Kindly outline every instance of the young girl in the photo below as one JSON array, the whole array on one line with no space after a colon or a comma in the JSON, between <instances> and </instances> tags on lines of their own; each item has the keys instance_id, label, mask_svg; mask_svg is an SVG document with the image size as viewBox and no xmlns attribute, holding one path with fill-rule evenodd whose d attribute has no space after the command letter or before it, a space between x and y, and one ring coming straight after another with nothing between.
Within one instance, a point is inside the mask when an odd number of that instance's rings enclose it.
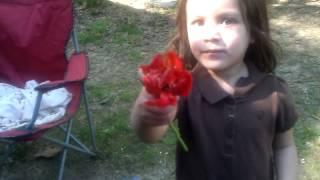
<instances>
[{"instance_id":1,"label":"young girl","mask_svg":"<svg viewBox=\"0 0 320 180\"><path fill-rule=\"evenodd\" d=\"M297 114L287 84L281 79L272 74L276 66L276 58L272 41L269 34L269 27L265 0L180 0L178 4L177 23L177 33L171 43L170 50L174 50L184 58L186 67L192 68L193 84L192 90L188 97L180 97L179 104L163 108L145 106L144 101L154 98L143 88L135 103L131 116L132 123L138 135L146 142L156 142L162 138L168 129L168 123L177 118L181 135L190 150L185 152L179 144L177 148L177 163L176 178L180 180L232 180L293 180L297 178L297 157L292 128L297 119Z\"/></svg>"}]
</instances>

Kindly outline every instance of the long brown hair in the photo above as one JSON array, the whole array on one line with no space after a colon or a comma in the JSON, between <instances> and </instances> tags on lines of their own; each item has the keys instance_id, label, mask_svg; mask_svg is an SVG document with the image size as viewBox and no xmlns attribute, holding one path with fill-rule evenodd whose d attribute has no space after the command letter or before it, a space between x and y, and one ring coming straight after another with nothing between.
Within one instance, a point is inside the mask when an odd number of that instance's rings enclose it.
<instances>
[{"instance_id":1,"label":"long brown hair","mask_svg":"<svg viewBox=\"0 0 320 180\"><path fill-rule=\"evenodd\" d=\"M277 63L277 57L275 51L275 45L278 49L278 44L271 39L270 32L267 9L267 5L266 0L238 0L240 10L249 33L252 38L254 42L250 44L245 55L244 60L253 62L260 71L268 73L273 72L276 67ZM176 23L176 29L173 37L169 43L167 48L175 51L181 56L182 56L185 62L186 68L191 69L196 65L197 61L193 55L192 55L188 41L187 29L186 20L186 6L187 0L178 0L177 8Z\"/></svg>"}]
</instances>

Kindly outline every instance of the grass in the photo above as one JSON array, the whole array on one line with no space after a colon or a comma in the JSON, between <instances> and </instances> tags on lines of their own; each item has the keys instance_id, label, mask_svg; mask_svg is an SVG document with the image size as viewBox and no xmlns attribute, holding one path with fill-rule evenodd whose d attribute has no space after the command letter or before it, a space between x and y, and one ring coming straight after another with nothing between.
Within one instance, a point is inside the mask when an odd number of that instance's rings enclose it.
<instances>
[{"instance_id":1,"label":"grass","mask_svg":"<svg viewBox=\"0 0 320 180\"><path fill-rule=\"evenodd\" d=\"M81 44L86 44L90 43L94 44L98 46L102 46L109 38L112 43L120 45L126 44L129 45L136 45L142 37L142 31L135 22L133 18L127 17L129 18L122 19L118 22L112 22L112 19L105 17L96 19L87 26L79 35L79 40ZM138 51L134 51L134 57L138 56Z\"/></svg>"},{"instance_id":2,"label":"grass","mask_svg":"<svg viewBox=\"0 0 320 180\"><path fill-rule=\"evenodd\" d=\"M318 108L320 104L319 91L317 87L311 86L304 87L310 91L305 92L305 88L303 93L299 96L296 97L301 99L301 95L303 100L303 104L297 104L304 109L300 111L301 115L299 121L296 126L295 131L297 145L299 152L300 157L300 161L302 165L304 173L302 179L305 180L315 180L320 179L320 175L319 171L320 167L320 158L317 153L320 149L320 127L319 125L320 119L318 118L320 113Z\"/></svg>"},{"instance_id":3,"label":"grass","mask_svg":"<svg viewBox=\"0 0 320 180\"><path fill-rule=\"evenodd\" d=\"M288 80L294 98L299 112L299 119L296 124L295 129L295 139L300 159L301 169L301 180L315 180L320 179L320 171L319 173L320 165L320 158L318 154L320 150L320 113L319 109L320 103L320 89L319 91L320 84L315 75L320 73L320 69L316 65L318 60L308 57L304 57L289 49L285 49L285 57L287 57L287 63L280 66L279 74ZM307 71L295 71L296 66Z\"/></svg>"},{"instance_id":4,"label":"grass","mask_svg":"<svg viewBox=\"0 0 320 180\"><path fill-rule=\"evenodd\" d=\"M82 32L79 33L79 42L82 44L93 43L97 45L103 45L101 44L105 41L104 39L106 31L109 27L110 22L109 22L107 18L101 18L103 19L99 19L94 22L93 22L87 26L89 28L87 28Z\"/></svg>"},{"instance_id":5,"label":"grass","mask_svg":"<svg viewBox=\"0 0 320 180\"><path fill-rule=\"evenodd\" d=\"M174 162L174 152L176 139L174 134L170 131L160 144L148 145L141 142L137 137L130 126L129 118L130 114L130 109L140 89L140 85L129 81L112 81L104 85L88 85L88 95L90 98L91 105L95 106L92 111L93 117L96 121L95 128L96 126L96 137L98 148L102 155L102 158L109 161L113 166L122 169L138 169L157 165L157 163L165 158L168 161ZM77 125L78 132L77 133L81 139L82 139L89 144L89 132L86 124ZM78 117L82 122L84 119L84 113L80 112ZM158 153L163 152L163 155Z\"/></svg>"},{"instance_id":6,"label":"grass","mask_svg":"<svg viewBox=\"0 0 320 180\"><path fill-rule=\"evenodd\" d=\"M138 49L134 49L130 51L128 56L130 61L131 61L135 62L141 60L139 59L143 59L143 54Z\"/></svg>"},{"instance_id":7,"label":"grass","mask_svg":"<svg viewBox=\"0 0 320 180\"><path fill-rule=\"evenodd\" d=\"M140 37L141 39L142 32L134 21L129 18L128 19L127 21L120 22L120 23L117 27L115 34L113 35L112 36L113 43L120 44L120 45L124 44L135 45L139 39Z\"/></svg>"}]
</instances>

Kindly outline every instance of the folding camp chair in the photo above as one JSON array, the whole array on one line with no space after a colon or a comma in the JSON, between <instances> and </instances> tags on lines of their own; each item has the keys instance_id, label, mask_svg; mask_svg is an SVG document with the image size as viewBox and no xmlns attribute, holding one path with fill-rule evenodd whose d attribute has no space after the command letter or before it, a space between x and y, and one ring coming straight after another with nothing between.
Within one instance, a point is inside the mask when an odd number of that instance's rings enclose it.
<instances>
[{"instance_id":1,"label":"folding camp chair","mask_svg":"<svg viewBox=\"0 0 320 180\"><path fill-rule=\"evenodd\" d=\"M85 86L84 82L88 73L88 59L85 53L79 51L79 47L73 25L73 7L72 0L0 0L0 82L16 86L22 88L27 80L36 80L37 82L50 81L49 83L40 85L36 88L38 93L32 119L27 126L0 132L0 141L7 144L9 152L13 144L28 141L35 140L41 137L57 144L62 145L63 149L58 179L62 179L63 175L65 161L68 149L76 150L92 156L96 156L96 147L93 128L85 91ZM43 93L50 91L64 86L68 91L72 93L72 99L68 105L66 110L66 114L60 119L46 124L36 125L35 122L37 118ZM73 117L80 105L81 99L83 99L87 117L92 144L91 150L81 143L71 132ZM56 139L45 137L46 132L55 127L59 127L65 134L65 138L63 142ZM71 35L75 51L68 60L65 52L65 48Z\"/></svg>"}]
</instances>

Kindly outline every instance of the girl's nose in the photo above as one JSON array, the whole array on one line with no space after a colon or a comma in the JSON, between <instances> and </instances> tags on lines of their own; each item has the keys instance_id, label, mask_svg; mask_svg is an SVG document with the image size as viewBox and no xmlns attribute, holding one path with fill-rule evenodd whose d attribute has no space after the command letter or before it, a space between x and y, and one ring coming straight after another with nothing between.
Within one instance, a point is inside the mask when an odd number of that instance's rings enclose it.
<instances>
[{"instance_id":1,"label":"girl's nose","mask_svg":"<svg viewBox=\"0 0 320 180\"><path fill-rule=\"evenodd\" d=\"M219 25L217 25L212 23L208 23L204 29L203 28L203 33L204 41L209 42L213 42L220 41L221 36L220 31Z\"/></svg>"}]
</instances>

